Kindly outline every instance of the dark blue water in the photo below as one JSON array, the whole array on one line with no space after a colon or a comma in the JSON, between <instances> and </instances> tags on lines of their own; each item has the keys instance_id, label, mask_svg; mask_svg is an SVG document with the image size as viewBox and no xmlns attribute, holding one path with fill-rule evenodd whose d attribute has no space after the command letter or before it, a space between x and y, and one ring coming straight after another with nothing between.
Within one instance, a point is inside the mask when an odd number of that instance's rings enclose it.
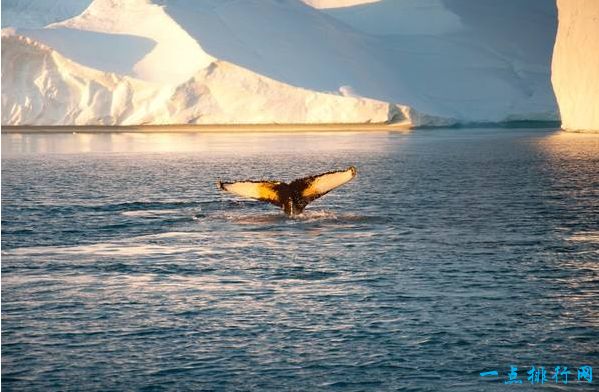
<instances>
[{"instance_id":1,"label":"dark blue water","mask_svg":"<svg viewBox=\"0 0 599 392\"><path fill-rule=\"evenodd\" d=\"M587 364L599 370L599 135L569 134L551 130L495 129L453 129L407 133L289 134L201 134L2 135L2 386L6 391L107 390L379 391L416 390L502 391L544 389L528 383L526 371L533 365L546 367L549 389L592 390L597 383L576 382L576 368ZM273 206L235 198L216 189L215 179L272 178L286 180L352 165L358 168L358 178L310 205L303 216L289 220ZM556 385L551 377L556 365L570 368L569 384ZM504 385L510 365L517 366L522 386ZM479 372L497 370L499 377L480 377Z\"/></svg>"}]
</instances>

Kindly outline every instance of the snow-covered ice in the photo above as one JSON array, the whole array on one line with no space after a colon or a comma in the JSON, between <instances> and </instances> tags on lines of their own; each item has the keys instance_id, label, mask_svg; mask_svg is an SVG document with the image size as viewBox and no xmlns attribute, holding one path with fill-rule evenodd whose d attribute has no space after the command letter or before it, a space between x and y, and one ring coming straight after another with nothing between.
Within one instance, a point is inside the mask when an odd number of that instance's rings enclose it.
<instances>
[{"instance_id":1,"label":"snow-covered ice","mask_svg":"<svg viewBox=\"0 0 599 392\"><path fill-rule=\"evenodd\" d=\"M553 1L523 0L386 0L96 0L77 15L73 15L73 7L51 7L52 2L38 2L48 9L49 26L36 10L37 0L21 0L3 20L2 53L2 124L75 125L177 124L182 123L281 123L400 122L416 126L498 122L518 120L557 120L557 108L550 81L551 54L556 30L556 10Z\"/></svg>"}]
</instances>

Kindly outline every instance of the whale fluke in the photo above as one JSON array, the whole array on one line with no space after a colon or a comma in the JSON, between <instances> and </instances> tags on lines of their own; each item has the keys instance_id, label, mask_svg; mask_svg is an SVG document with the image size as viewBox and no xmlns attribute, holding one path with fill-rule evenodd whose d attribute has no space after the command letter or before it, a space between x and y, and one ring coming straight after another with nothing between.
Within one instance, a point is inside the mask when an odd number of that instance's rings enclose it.
<instances>
[{"instance_id":1,"label":"whale fluke","mask_svg":"<svg viewBox=\"0 0 599 392\"><path fill-rule=\"evenodd\" d=\"M222 190L241 196L271 203L283 208L284 212L288 215L299 215L309 203L328 193L332 190L346 183L354 178L357 172L356 167L352 166L345 170L329 172L313 176L297 179L288 184L280 181L242 181L227 183L217 181L217 187Z\"/></svg>"},{"instance_id":2,"label":"whale fluke","mask_svg":"<svg viewBox=\"0 0 599 392\"><path fill-rule=\"evenodd\" d=\"M282 202L280 196L280 189L282 185L287 185L279 182L271 181L242 181L230 183L223 183L218 181L217 185L219 189L244 197L255 199L262 201L269 202L278 206L282 206Z\"/></svg>"}]
</instances>

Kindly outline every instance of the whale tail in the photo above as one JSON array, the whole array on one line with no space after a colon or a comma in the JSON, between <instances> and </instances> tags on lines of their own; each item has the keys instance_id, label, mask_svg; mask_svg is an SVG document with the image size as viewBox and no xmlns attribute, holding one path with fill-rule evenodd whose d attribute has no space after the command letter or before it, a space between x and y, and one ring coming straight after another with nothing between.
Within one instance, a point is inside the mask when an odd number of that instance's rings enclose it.
<instances>
[{"instance_id":1,"label":"whale tail","mask_svg":"<svg viewBox=\"0 0 599 392\"><path fill-rule=\"evenodd\" d=\"M309 203L323 196L334 189L348 182L354 178L357 172L356 167L352 166L345 170L329 172L313 176L297 179L288 184L283 182L275 181L240 181L228 183L217 181L217 187L222 190L241 196L266 202L282 207L285 213L289 215L295 215L300 214Z\"/></svg>"}]
</instances>

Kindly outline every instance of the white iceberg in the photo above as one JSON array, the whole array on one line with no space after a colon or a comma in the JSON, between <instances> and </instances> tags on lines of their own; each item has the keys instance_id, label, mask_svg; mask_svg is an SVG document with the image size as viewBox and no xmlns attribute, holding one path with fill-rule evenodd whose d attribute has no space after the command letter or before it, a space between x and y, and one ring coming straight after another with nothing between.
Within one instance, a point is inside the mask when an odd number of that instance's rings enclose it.
<instances>
[{"instance_id":1,"label":"white iceberg","mask_svg":"<svg viewBox=\"0 0 599 392\"><path fill-rule=\"evenodd\" d=\"M419 126L501 122L521 120L557 120L557 108L550 81L551 54L556 28L555 3L524 0L478 0L475 4L461 0L347 0L334 2L325 0L161 0L94 0L78 17L59 9L51 19L56 19L62 11L66 19L39 29L12 10L9 18L3 18L2 51L2 125L97 125L258 123L346 123L391 122ZM19 1L23 9L34 9L37 1Z\"/></svg>"},{"instance_id":2,"label":"white iceberg","mask_svg":"<svg viewBox=\"0 0 599 392\"><path fill-rule=\"evenodd\" d=\"M559 24L553 57L552 71L552 81L559 105L563 128L573 130L599 130L599 1L593 0L558 0L559 18Z\"/></svg>"}]
</instances>

